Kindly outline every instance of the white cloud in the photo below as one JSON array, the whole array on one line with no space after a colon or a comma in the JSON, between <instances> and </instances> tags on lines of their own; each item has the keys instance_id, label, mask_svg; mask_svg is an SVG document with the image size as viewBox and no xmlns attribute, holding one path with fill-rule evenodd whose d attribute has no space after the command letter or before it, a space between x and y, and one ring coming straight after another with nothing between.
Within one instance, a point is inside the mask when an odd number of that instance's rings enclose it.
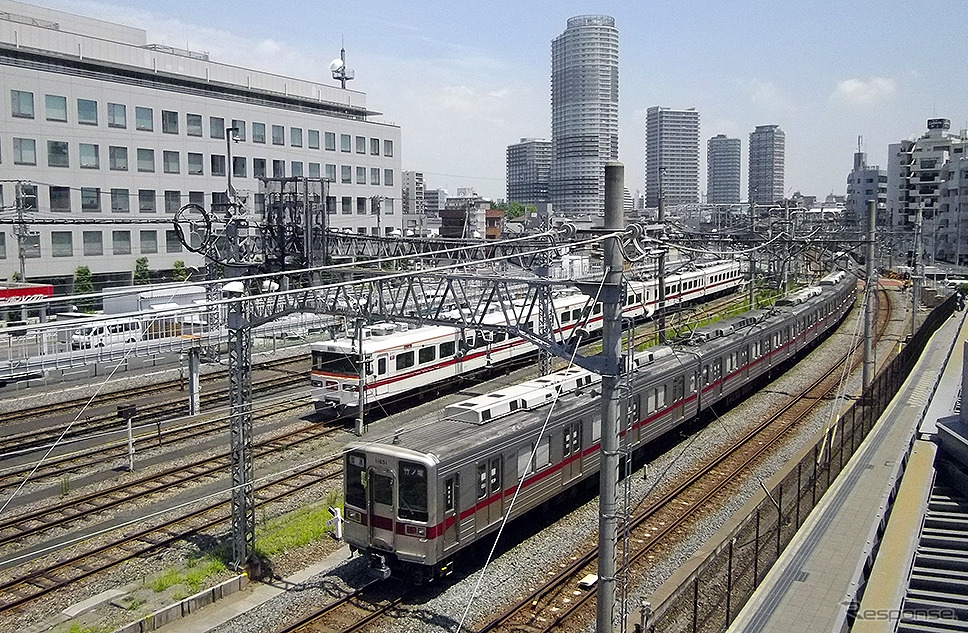
<instances>
[{"instance_id":1,"label":"white cloud","mask_svg":"<svg viewBox=\"0 0 968 633\"><path fill-rule=\"evenodd\" d=\"M748 84L749 97L751 102L769 112L791 113L796 111L796 107L793 101L777 87L773 82L756 79L752 79Z\"/></svg>"},{"instance_id":2,"label":"white cloud","mask_svg":"<svg viewBox=\"0 0 968 633\"><path fill-rule=\"evenodd\" d=\"M833 101L842 101L850 106L868 106L889 99L896 91L894 79L879 77L873 77L867 80L852 78L839 81L834 91L829 98Z\"/></svg>"}]
</instances>

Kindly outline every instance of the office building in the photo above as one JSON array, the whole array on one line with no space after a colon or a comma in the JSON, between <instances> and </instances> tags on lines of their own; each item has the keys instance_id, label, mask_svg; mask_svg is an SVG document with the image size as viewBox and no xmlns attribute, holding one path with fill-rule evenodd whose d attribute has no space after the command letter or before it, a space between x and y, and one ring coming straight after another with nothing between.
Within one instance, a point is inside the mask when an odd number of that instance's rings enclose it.
<instances>
[{"instance_id":1,"label":"office building","mask_svg":"<svg viewBox=\"0 0 968 633\"><path fill-rule=\"evenodd\" d=\"M415 171L401 171L403 229L405 235L424 235L424 219L426 215L425 188L423 173Z\"/></svg>"},{"instance_id":2,"label":"office building","mask_svg":"<svg viewBox=\"0 0 968 633\"><path fill-rule=\"evenodd\" d=\"M737 138L729 138L724 134L719 134L707 140L707 182L706 203L715 205L740 203L741 198L741 141Z\"/></svg>"},{"instance_id":3,"label":"office building","mask_svg":"<svg viewBox=\"0 0 968 633\"><path fill-rule=\"evenodd\" d=\"M867 231L868 202L873 200L875 204L875 216L877 226L889 227L890 223L887 214L887 201L888 179L886 170L882 170L877 166L867 165L867 154L859 149L854 155L853 168L847 178L846 200L844 214L845 227L859 235L863 235Z\"/></svg>"},{"instance_id":4,"label":"office building","mask_svg":"<svg viewBox=\"0 0 968 633\"><path fill-rule=\"evenodd\" d=\"M520 143L509 145L506 152L507 168L507 201L530 205L549 202L549 184L552 149L552 143L544 139L522 138Z\"/></svg>"},{"instance_id":5,"label":"office building","mask_svg":"<svg viewBox=\"0 0 968 633\"><path fill-rule=\"evenodd\" d=\"M751 203L769 205L784 199L785 135L778 125L758 125L749 135L748 199Z\"/></svg>"},{"instance_id":6,"label":"office building","mask_svg":"<svg viewBox=\"0 0 968 633\"><path fill-rule=\"evenodd\" d=\"M253 220L262 221L261 177L327 178L327 226L357 233L389 232L400 228L400 128L377 121L360 92L211 61L207 53L148 43L145 30L10 1L0 0L0 63L4 72L0 143L3 219L22 211L26 226L24 267L27 279L48 281L64 291L80 264L90 267L97 285L131 283L136 260L145 257L151 270L171 269L178 259L195 268L204 264L201 255L185 250L171 224L176 212L188 202L223 209L228 199L228 178ZM0 278L19 270L17 239L10 224L0 224ZM27 183L18 197L10 180Z\"/></svg>"},{"instance_id":7,"label":"office building","mask_svg":"<svg viewBox=\"0 0 968 633\"><path fill-rule=\"evenodd\" d=\"M612 17L601 15L585 15L569 18L565 31L552 42L551 102L552 106L552 156L550 182L550 195L555 215L581 221L601 221L604 215L604 164L618 159L618 32Z\"/></svg>"},{"instance_id":8,"label":"office building","mask_svg":"<svg viewBox=\"0 0 968 633\"><path fill-rule=\"evenodd\" d=\"M657 106L647 108L646 129L646 201L647 207L657 207L660 199L660 190L666 206L675 205L695 204L699 202L699 135L700 115L695 108L679 110Z\"/></svg>"}]
</instances>

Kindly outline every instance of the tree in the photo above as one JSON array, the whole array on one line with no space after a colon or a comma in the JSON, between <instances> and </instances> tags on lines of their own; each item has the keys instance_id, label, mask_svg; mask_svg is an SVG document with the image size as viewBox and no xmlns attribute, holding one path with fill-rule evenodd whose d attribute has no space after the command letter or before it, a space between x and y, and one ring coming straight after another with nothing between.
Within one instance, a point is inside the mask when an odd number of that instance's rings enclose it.
<instances>
[{"instance_id":1,"label":"tree","mask_svg":"<svg viewBox=\"0 0 968 633\"><path fill-rule=\"evenodd\" d=\"M148 264L148 258L143 256L137 259L136 262L133 280L135 285L150 284L150 274Z\"/></svg>"},{"instance_id":2,"label":"tree","mask_svg":"<svg viewBox=\"0 0 968 633\"><path fill-rule=\"evenodd\" d=\"M94 290L93 279L89 266L78 266L75 270L73 281L73 293L77 295L93 294ZM92 312L94 309L94 301L90 298L78 300L77 305L79 311L86 312Z\"/></svg>"},{"instance_id":3,"label":"tree","mask_svg":"<svg viewBox=\"0 0 968 633\"><path fill-rule=\"evenodd\" d=\"M187 280L189 276L189 272L186 267L184 261L180 260L173 261L172 276L173 280L179 282Z\"/></svg>"}]
</instances>

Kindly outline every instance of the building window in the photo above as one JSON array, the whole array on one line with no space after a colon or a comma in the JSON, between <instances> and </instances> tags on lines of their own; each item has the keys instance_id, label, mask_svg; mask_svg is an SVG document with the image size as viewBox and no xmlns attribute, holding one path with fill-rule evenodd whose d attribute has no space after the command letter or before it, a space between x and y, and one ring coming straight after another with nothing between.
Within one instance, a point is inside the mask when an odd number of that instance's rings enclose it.
<instances>
[{"instance_id":1,"label":"building window","mask_svg":"<svg viewBox=\"0 0 968 633\"><path fill-rule=\"evenodd\" d=\"M63 141L48 141L48 165L52 167L69 167L68 143Z\"/></svg>"},{"instance_id":2,"label":"building window","mask_svg":"<svg viewBox=\"0 0 968 633\"><path fill-rule=\"evenodd\" d=\"M95 144L79 143L79 167L85 169L99 169L99 146Z\"/></svg>"},{"instance_id":3,"label":"building window","mask_svg":"<svg viewBox=\"0 0 968 633\"><path fill-rule=\"evenodd\" d=\"M83 256L103 256L103 236L101 231L83 231L82 235L83 247Z\"/></svg>"},{"instance_id":4,"label":"building window","mask_svg":"<svg viewBox=\"0 0 968 633\"><path fill-rule=\"evenodd\" d=\"M50 204L50 210L53 212L62 212L69 213L71 210L71 192L69 187L50 186L49 190Z\"/></svg>"},{"instance_id":5,"label":"building window","mask_svg":"<svg viewBox=\"0 0 968 633\"><path fill-rule=\"evenodd\" d=\"M384 140L384 156L389 157L393 156L393 140Z\"/></svg>"},{"instance_id":6,"label":"building window","mask_svg":"<svg viewBox=\"0 0 968 633\"><path fill-rule=\"evenodd\" d=\"M387 197L380 198L381 202L381 207L380 212L384 215L392 215L394 212L394 202L393 198Z\"/></svg>"},{"instance_id":7,"label":"building window","mask_svg":"<svg viewBox=\"0 0 968 633\"><path fill-rule=\"evenodd\" d=\"M253 122L252 127L252 142L264 144L266 139L266 128L264 123Z\"/></svg>"},{"instance_id":8,"label":"building window","mask_svg":"<svg viewBox=\"0 0 968 633\"><path fill-rule=\"evenodd\" d=\"M363 215L367 214L366 201L367 199L364 197L356 197L356 211L358 215Z\"/></svg>"},{"instance_id":9,"label":"building window","mask_svg":"<svg viewBox=\"0 0 968 633\"><path fill-rule=\"evenodd\" d=\"M22 165L36 165L36 144L34 139L14 138L14 155L13 159L15 164Z\"/></svg>"},{"instance_id":10,"label":"building window","mask_svg":"<svg viewBox=\"0 0 968 633\"><path fill-rule=\"evenodd\" d=\"M285 160L273 160L272 167L273 165L273 178L285 178Z\"/></svg>"},{"instance_id":11,"label":"building window","mask_svg":"<svg viewBox=\"0 0 968 633\"><path fill-rule=\"evenodd\" d=\"M340 151L345 152L351 152L351 144L352 140L350 135L346 134L340 134Z\"/></svg>"},{"instance_id":12,"label":"building window","mask_svg":"<svg viewBox=\"0 0 968 633\"><path fill-rule=\"evenodd\" d=\"M226 163L226 159L224 155L213 154L211 157L211 176L225 176Z\"/></svg>"},{"instance_id":13,"label":"building window","mask_svg":"<svg viewBox=\"0 0 968 633\"><path fill-rule=\"evenodd\" d=\"M131 255L131 245L130 230L114 230L112 233L112 251L114 255Z\"/></svg>"},{"instance_id":14,"label":"building window","mask_svg":"<svg viewBox=\"0 0 968 633\"><path fill-rule=\"evenodd\" d=\"M308 130L307 132L308 136L307 140L308 148L311 149L319 149L319 130Z\"/></svg>"},{"instance_id":15,"label":"building window","mask_svg":"<svg viewBox=\"0 0 968 633\"><path fill-rule=\"evenodd\" d=\"M100 192L100 188L91 188L81 187L81 210L84 212L101 212Z\"/></svg>"},{"instance_id":16,"label":"building window","mask_svg":"<svg viewBox=\"0 0 968 633\"><path fill-rule=\"evenodd\" d=\"M199 137L203 136L203 120L202 115L196 114L186 114L186 133L188 136Z\"/></svg>"},{"instance_id":17,"label":"building window","mask_svg":"<svg viewBox=\"0 0 968 633\"><path fill-rule=\"evenodd\" d=\"M156 199L155 190L139 190L138 196L139 202L139 213L156 213Z\"/></svg>"},{"instance_id":18,"label":"building window","mask_svg":"<svg viewBox=\"0 0 968 633\"><path fill-rule=\"evenodd\" d=\"M154 149L138 148L137 150L138 172L155 172Z\"/></svg>"},{"instance_id":19,"label":"building window","mask_svg":"<svg viewBox=\"0 0 968 633\"><path fill-rule=\"evenodd\" d=\"M165 212L173 214L177 212L181 205L181 196L180 191L165 190L164 194Z\"/></svg>"},{"instance_id":20,"label":"building window","mask_svg":"<svg viewBox=\"0 0 968 633\"><path fill-rule=\"evenodd\" d=\"M336 196L327 196L325 204L327 214L332 215L336 213Z\"/></svg>"},{"instance_id":21,"label":"building window","mask_svg":"<svg viewBox=\"0 0 968 633\"><path fill-rule=\"evenodd\" d=\"M232 167L233 169L233 177L240 178L246 178L246 157L233 157L232 161L233 163Z\"/></svg>"},{"instance_id":22,"label":"building window","mask_svg":"<svg viewBox=\"0 0 968 633\"><path fill-rule=\"evenodd\" d=\"M108 127L117 128L126 128L126 108L125 104L109 103L107 105L107 121Z\"/></svg>"},{"instance_id":23,"label":"building window","mask_svg":"<svg viewBox=\"0 0 968 633\"><path fill-rule=\"evenodd\" d=\"M93 100L83 99L77 99L78 123L89 125L97 125L97 102Z\"/></svg>"},{"instance_id":24,"label":"building window","mask_svg":"<svg viewBox=\"0 0 968 633\"><path fill-rule=\"evenodd\" d=\"M376 185L380 185L380 168L370 168L370 184Z\"/></svg>"},{"instance_id":25,"label":"building window","mask_svg":"<svg viewBox=\"0 0 968 633\"><path fill-rule=\"evenodd\" d=\"M140 131L153 131L153 111L151 108L136 106L135 108L136 122L136 129Z\"/></svg>"},{"instance_id":26,"label":"building window","mask_svg":"<svg viewBox=\"0 0 968 633\"><path fill-rule=\"evenodd\" d=\"M341 214L346 215L352 215L352 198L348 196L343 196L341 199Z\"/></svg>"},{"instance_id":27,"label":"building window","mask_svg":"<svg viewBox=\"0 0 968 633\"><path fill-rule=\"evenodd\" d=\"M11 113L13 117L22 118L34 118L33 92L11 90Z\"/></svg>"},{"instance_id":28,"label":"building window","mask_svg":"<svg viewBox=\"0 0 968 633\"><path fill-rule=\"evenodd\" d=\"M331 151L336 151L336 136L334 132L325 132L324 139L325 145L325 149Z\"/></svg>"},{"instance_id":29,"label":"building window","mask_svg":"<svg viewBox=\"0 0 968 633\"><path fill-rule=\"evenodd\" d=\"M189 152L187 153L188 173L190 175L203 175L203 160L204 162L203 154Z\"/></svg>"},{"instance_id":30,"label":"building window","mask_svg":"<svg viewBox=\"0 0 968 633\"><path fill-rule=\"evenodd\" d=\"M246 125L245 121L232 119L231 127L236 129L233 132L233 141L237 141L242 142L246 140Z\"/></svg>"},{"instance_id":31,"label":"building window","mask_svg":"<svg viewBox=\"0 0 968 633\"><path fill-rule=\"evenodd\" d=\"M175 151L167 151L163 151L163 167L165 173L177 174L180 173L180 161L179 152Z\"/></svg>"},{"instance_id":32,"label":"building window","mask_svg":"<svg viewBox=\"0 0 968 633\"><path fill-rule=\"evenodd\" d=\"M200 191L189 191L189 203L197 205L203 207L205 206L205 196L204 192Z\"/></svg>"},{"instance_id":33,"label":"building window","mask_svg":"<svg viewBox=\"0 0 968 633\"><path fill-rule=\"evenodd\" d=\"M356 184L366 184L366 167L357 166L356 169Z\"/></svg>"},{"instance_id":34,"label":"building window","mask_svg":"<svg viewBox=\"0 0 968 633\"><path fill-rule=\"evenodd\" d=\"M221 117L210 117L210 137L217 139L225 139L225 120Z\"/></svg>"},{"instance_id":35,"label":"building window","mask_svg":"<svg viewBox=\"0 0 968 633\"><path fill-rule=\"evenodd\" d=\"M6 250L6 234L2 231L0 231L0 259L6 259L7 255Z\"/></svg>"},{"instance_id":36,"label":"building window","mask_svg":"<svg viewBox=\"0 0 968 633\"><path fill-rule=\"evenodd\" d=\"M325 164L325 178L331 182L336 182L336 164Z\"/></svg>"},{"instance_id":37,"label":"building window","mask_svg":"<svg viewBox=\"0 0 968 633\"><path fill-rule=\"evenodd\" d=\"M278 125L272 125L271 128L272 140L272 144L277 145L284 145L285 141L285 130L284 126Z\"/></svg>"},{"instance_id":38,"label":"building window","mask_svg":"<svg viewBox=\"0 0 968 633\"><path fill-rule=\"evenodd\" d=\"M266 159L262 158L253 158L253 176L256 178L265 178L266 174Z\"/></svg>"},{"instance_id":39,"label":"building window","mask_svg":"<svg viewBox=\"0 0 968 633\"><path fill-rule=\"evenodd\" d=\"M366 138L362 136L356 136L355 139L356 149L356 153L361 154L366 154Z\"/></svg>"},{"instance_id":40,"label":"building window","mask_svg":"<svg viewBox=\"0 0 968 633\"><path fill-rule=\"evenodd\" d=\"M52 249L51 253L53 257L73 257L72 231L51 231L51 243Z\"/></svg>"},{"instance_id":41,"label":"building window","mask_svg":"<svg viewBox=\"0 0 968 633\"><path fill-rule=\"evenodd\" d=\"M111 209L113 213L130 213L130 206L129 189L111 189L110 193L111 199Z\"/></svg>"},{"instance_id":42,"label":"building window","mask_svg":"<svg viewBox=\"0 0 968 633\"><path fill-rule=\"evenodd\" d=\"M302 147L302 129L293 127L290 130L290 145L293 147Z\"/></svg>"},{"instance_id":43,"label":"building window","mask_svg":"<svg viewBox=\"0 0 968 633\"><path fill-rule=\"evenodd\" d=\"M49 95L45 96L46 119L49 121L54 121L67 122L67 101L65 96Z\"/></svg>"},{"instance_id":44,"label":"building window","mask_svg":"<svg viewBox=\"0 0 968 633\"><path fill-rule=\"evenodd\" d=\"M320 178L321 174L321 168L319 163L310 162L308 165L308 176L311 178Z\"/></svg>"},{"instance_id":45,"label":"building window","mask_svg":"<svg viewBox=\"0 0 968 633\"><path fill-rule=\"evenodd\" d=\"M344 165L340 167L340 181L345 184L352 183L352 167Z\"/></svg>"},{"instance_id":46,"label":"building window","mask_svg":"<svg viewBox=\"0 0 968 633\"><path fill-rule=\"evenodd\" d=\"M140 230L140 252L143 254L154 254L158 252L157 235L157 231L153 230Z\"/></svg>"},{"instance_id":47,"label":"building window","mask_svg":"<svg viewBox=\"0 0 968 633\"><path fill-rule=\"evenodd\" d=\"M380 139L374 138L370 138L370 155L380 155Z\"/></svg>"},{"instance_id":48,"label":"building window","mask_svg":"<svg viewBox=\"0 0 968 633\"><path fill-rule=\"evenodd\" d=\"M166 244L166 253L182 253L182 244L176 231L174 230L165 230Z\"/></svg>"},{"instance_id":49,"label":"building window","mask_svg":"<svg viewBox=\"0 0 968 633\"><path fill-rule=\"evenodd\" d=\"M162 110L161 114L162 116L162 132L169 134L178 134L178 112L172 111Z\"/></svg>"},{"instance_id":50,"label":"building window","mask_svg":"<svg viewBox=\"0 0 968 633\"><path fill-rule=\"evenodd\" d=\"M109 146L109 169L119 171L128 171L128 156L127 147L115 146Z\"/></svg>"},{"instance_id":51,"label":"building window","mask_svg":"<svg viewBox=\"0 0 968 633\"><path fill-rule=\"evenodd\" d=\"M291 161L291 177L303 177L303 163L300 161Z\"/></svg>"},{"instance_id":52,"label":"building window","mask_svg":"<svg viewBox=\"0 0 968 633\"><path fill-rule=\"evenodd\" d=\"M393 186L393 169L384 169L384 186Z\"/></svg>"}]
</instances>

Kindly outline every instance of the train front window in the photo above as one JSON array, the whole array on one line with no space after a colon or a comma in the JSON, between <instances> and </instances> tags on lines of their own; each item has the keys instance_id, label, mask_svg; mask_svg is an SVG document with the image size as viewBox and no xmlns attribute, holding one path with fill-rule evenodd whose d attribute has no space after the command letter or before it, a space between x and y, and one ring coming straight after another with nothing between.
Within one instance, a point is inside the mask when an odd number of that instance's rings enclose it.
<instances>
[{"instance_id":1,"label":"train front window","mask_svg":"<svg viewBox=\"0 0 968 633\"><path fill-rule=\"evenodd\" d=\"M334 352L313 350L312 355L312 370L341 375L359 375L359 371L357 363L357 358L342 352Z\"/></svg>"},{"instance_id":2,"label":"train front window","mask_svg":"<svg viewBox=\"0 0 968 633\"><path fill-rule=\"evenodd\" d=\"M345 462L346 461L344 470L345 474L345 504L359 508L366 508L365 483L364 485L365 473L365 455L361 453L347 453Z\"/></svg>"},{"instance_id":3,"label":"train front window","mask_svg":"<svg viewBox=\"0 0 968 633\"><path fill-rule=\"evenodd\" d=\"M424 465L416 463L401 461L399 465L399 504L398 517L402 519L424 522L428 521L427 484L427 471Z\"/></svg>"}]
</instances>

